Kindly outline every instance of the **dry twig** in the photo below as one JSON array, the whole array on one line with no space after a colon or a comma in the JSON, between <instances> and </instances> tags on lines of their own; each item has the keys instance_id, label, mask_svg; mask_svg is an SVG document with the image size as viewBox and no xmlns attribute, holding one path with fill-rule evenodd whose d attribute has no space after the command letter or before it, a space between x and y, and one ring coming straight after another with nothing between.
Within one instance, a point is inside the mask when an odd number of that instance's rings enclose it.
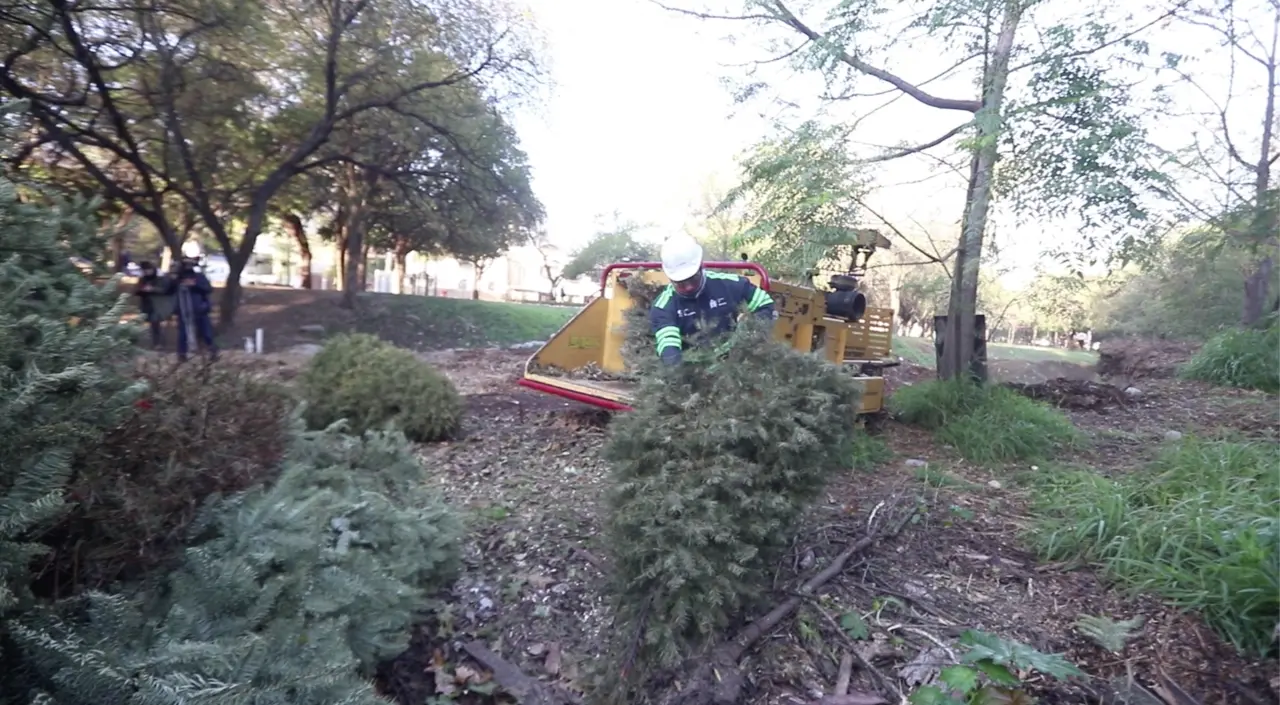
<instances>
[{"instance_id":1,"label":"dry twig","mask_svg":"<svg viewBox=\"0 0 1280 705\"><path fill-rule=\"evenodd\" d=\"M685 686L663 698L663 705L730 705L739 701L745 681L738 667L738 662L752 645L793 613L806 598L841 572L852 558L874 545L876 541L897 536L919 508L913 506L892 528L882 534L866 536L847 548L833 559L830 565L804 583L793 597L787 599L768 613L745 628L732 640L717 647L687 681Z\"/></svg>"}]
</instances>

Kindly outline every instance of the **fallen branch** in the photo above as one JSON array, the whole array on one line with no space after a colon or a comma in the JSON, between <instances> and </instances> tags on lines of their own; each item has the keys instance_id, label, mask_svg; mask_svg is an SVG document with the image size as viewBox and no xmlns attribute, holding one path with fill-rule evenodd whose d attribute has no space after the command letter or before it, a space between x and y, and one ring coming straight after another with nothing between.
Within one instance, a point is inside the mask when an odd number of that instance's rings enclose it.
<instances>
[{"instance_id":1,"label":"fallen branch","mask_svg":"<svg viewBox=\"0 0 1280 705\"><path fill-rule=\"evenodd\" d=\"M738 668L738 663L749 648L793 613L809 595L839 574L853 557L869 548L879 540L896 536L916 512L914 506L891 530L879 536L871 535L864 537L848 547L834 558L830 565L803 584L796 593L759 619L744 628L734 639L715 648L708 659L693 674L683 687L663 699L663 705L732 705L740 700L745 679Z\"/></svg>"},{"instance_id":2,"label":"fallen branch","mask_svg":"<svg viewBox=\"0 0 1280 705\"><path fill-rule=\"evenodd\" d=\"M898 703L906 702L905 696L888 677L872 664L870 660L862 655L857 646L831 615L819 605L813 604L816 610L840 636L844 640L852 655L858 662L860 666L870 674L883 693L893 696Z\"/></svg>"},{"instance_id":3,"label":"fallen branch","mask_svg":"<svg viewBox=\"0 0 1280 705\"><path fill-rule=\"evenodd\" d=\"M541 682L523 673L519 668L508 662L487 648L483 642L477 640L463 645L463 650L492 673L495 681L522 705L581 705L581 699L575 695Z\"/></svg>"},{"instance_id":4,"label":"fallen branch","mask_svg":"<svg viewBox=\"0 0 1280 705\"><path fill-rule=\"evenodd\" d=\"M845 652L842 656L840 662L835 686L833 690L833 695L844 695L847 693L852 673L853 657L852 653Z\"/></svg>"}]
</instances>

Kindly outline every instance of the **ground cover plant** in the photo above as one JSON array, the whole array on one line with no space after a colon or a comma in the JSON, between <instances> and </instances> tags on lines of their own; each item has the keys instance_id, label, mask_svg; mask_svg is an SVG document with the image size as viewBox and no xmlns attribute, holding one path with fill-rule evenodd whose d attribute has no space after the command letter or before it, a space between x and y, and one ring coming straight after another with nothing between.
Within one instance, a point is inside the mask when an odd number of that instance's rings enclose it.
<instances>
[{"instance_id":1,"label":"ground cover plant","mask_svg":"<svg viewBox=\"0 0 1280 705\"><path fill-rule=\"evenodd\" d=\"M1280 391L1280 314L1272 314L1263 326L1228 330L1212 337L1205 344L1180 371L1182 376L1224 386L1258 390L1274 394Z\"/></svg>"},{"instance_id":2,"label":"ground cover plant","mask_svg":"<svg viewBox=\"0 0 1280 705\"><path fill-rule=\"evenodd\" d=\"M1107 575L1131 591L1151 591L1179 606L1196 610L1230 642L1248 653L1265 654L1273 649L1280 606L1280 519L1275 512L1280 503L1280 484L1276 480L1280 449L1268 442L1199 439L1190 436L1165 448L1157 460L1138 472L1111 478L1086 469L1048 472L1035 483L1039 520L1033 537L1042 554L1051 560L1080 559L1099 564Z\"/></svg>"},{"instance_id":3,"label":"ground cover plant","mask_svg":"<svg viewBox=\"0 0 1280 705\"><path fill-rule=\"evenodd\" d=\"M968 460L979 463L994 463L1047 457L1058 449L1079 442L1079 436L1066 416L1058 411L1001 386L981 385L958 381L929 381L897 389L889 402L889 408L899 419L934 431L938 440L953 446Z\"/></svg>"}]
</instances>

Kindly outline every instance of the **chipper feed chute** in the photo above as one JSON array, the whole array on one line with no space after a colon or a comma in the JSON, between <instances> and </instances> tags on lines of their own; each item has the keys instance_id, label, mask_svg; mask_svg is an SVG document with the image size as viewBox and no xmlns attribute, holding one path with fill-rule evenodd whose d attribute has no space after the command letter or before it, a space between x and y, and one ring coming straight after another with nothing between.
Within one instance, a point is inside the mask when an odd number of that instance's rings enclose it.
<instances>
[{"instance_id":1,"label":"chipper feed chute","mask_svg":"<svg viewBox=\"0 0 1280 705\"><path fill-rule=\"evenodd\" d=\"M626 285L626 277L637 276L656 284L668 284L658 262L620 263L607 266L602 274L601 295L591 301L527 360L520 386L615 411L630 410L634 385L617 377L626 371L622 354L625 337L625 313L634 304ZM889 355L891 310L865 308L863 301L855 313L835 314L839 306L828 307L828 298L841 296L795 285L772 283L763 267L752 262L707 262L705 268L741 273L774 297L778 315L773 338L803 352L818 350L834 364L846 364L863 386L862 414L880 412L883 400L883 380L868 363L884 359Z\"/></svg>"}]
</instances>

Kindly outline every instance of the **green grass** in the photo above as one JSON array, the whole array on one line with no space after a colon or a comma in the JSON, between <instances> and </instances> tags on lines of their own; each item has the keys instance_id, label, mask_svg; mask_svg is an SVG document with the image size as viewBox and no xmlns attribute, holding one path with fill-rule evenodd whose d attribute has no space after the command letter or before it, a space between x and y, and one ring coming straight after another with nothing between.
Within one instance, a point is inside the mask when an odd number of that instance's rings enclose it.
<instances>
[{"instance_id":1,"label":"green grass","mask_svg":"<svg viewBox=\"0 0 1280 705\"><path fill-rule=\"evenodd\" d=\"M1004 387L992 385L981 386L957 381L930 381L898 389L889 399L889 409L902 420L933 430L937 439L954 447L969 461L984 464L1044 458L1065 447L1071 447L1082 439L1066 416L1057 410L1022 396Z\"/></svg>"},{"instance_id":2,"label":"green grass","mask_svg":"<svg viewBox=\"0 0 1280 705\"><path fill-rule=\"evenodd\" d=\"M379 328L404 324L406 314L414 316L418 320L409 324L416 328L425 328L430 336L450 342L446 347L472 347L490 345L508 345L537 340L545 341L578 312L579 308L543 305L417 296L386 296L391 320L378 322ZM394 329L384 332L394 335Z\"/></svg>"},{"instance_id":3,"label":"green grass","mask_svg":"<svg viewBox=\"0 0 1280 705\"><path fill-rule=\"evenodd\" d=\"M1033 537L1041 554L1050 559L1083 559L1100 564L1108 576L1135 591L1152 591L1178 606L1199 611L1209 624L1242 651L1262 655L1271 650L1280 607L1280 482L1276 482L1280 450L1272 443L1212 441L1188 437L1164 450L1159 459L1137 474L1111 479L1086 470L1047 472L1039 478L1036 496L1037 525Z\"/></svg>"},{"instance_id":4,"label":"green grass","mask_svg":"<svg viewBox=\"0 0 1280 705\"><path fill-rule=\"evenodd\" d=\"M1280 323L1273 322L1267 329L1235 329L1223 332L1210 339L1180 371L1184 378L1195 379L1222 386L1260 390L1272 393L1280 392Z\"/></svg>"},{"instance_id":5,"label":"green grass","mask_svg":"<svg viewBox=\"0 0 1280 705\"><path fill-rule=\"evenodd\" d=\"M988 343L988 361L1015 361L1038 362L1053 361L1084 365L1093 365L1097 359L1097 354L1090 351L993 343ZM895 337L893 341L893 352L909 362L922 366L933 367L936 361L932 338L913 338Z\"/></svg>"},{"instance_id":6,"label":"green grass","mask_svg":"<svg viewBox=\"0 0 1280 705\"><path fill-rule=\"evenodd\" d=\"M855 469L870 472L878 466L887 462L893 458L893 452L882 438L864 432L860 432L855 435L850 447L850 464Z\"/></svg>"}]
</instances>

